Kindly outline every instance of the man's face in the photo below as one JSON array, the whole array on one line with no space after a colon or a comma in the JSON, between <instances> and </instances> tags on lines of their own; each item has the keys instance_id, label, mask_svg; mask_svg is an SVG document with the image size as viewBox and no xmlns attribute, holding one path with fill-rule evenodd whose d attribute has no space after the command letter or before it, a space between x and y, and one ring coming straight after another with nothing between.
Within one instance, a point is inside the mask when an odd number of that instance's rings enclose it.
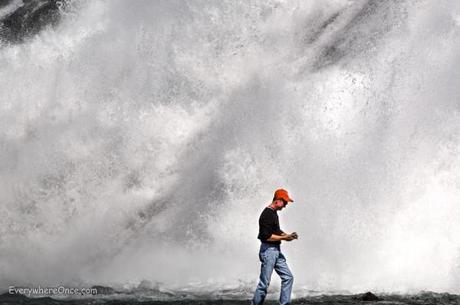
<instances>
[{"instance_id":1,"label":"man's face","mask_svg":"<svg viewBox=\"0 0 460 305\"><path fill-rule=\"evenodd\" d=\"M276 199L275 204L276 202L276 208L277 210L281 210L286 207L287 203L285 200L281 199Z\"/></svg>"}]
</instances>

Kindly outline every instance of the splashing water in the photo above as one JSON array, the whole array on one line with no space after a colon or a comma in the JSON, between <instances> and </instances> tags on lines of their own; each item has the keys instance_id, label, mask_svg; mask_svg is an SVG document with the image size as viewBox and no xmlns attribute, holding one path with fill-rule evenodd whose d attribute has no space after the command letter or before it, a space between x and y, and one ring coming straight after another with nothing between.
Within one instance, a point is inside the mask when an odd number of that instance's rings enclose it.
<instances>
[{"instance_id":1,"label":"splashing water","mask_svg":"<svg viewBox=\"0 0 460 305\"><path fill-rule=\"evenodd\" d=\"M135 285L143 280L193 290L238 287L251 291L256 285L258 270L257 218L277 187L287 187L296 201L279 215L284 231L298 231L300 239L283 247L296 279L295 290L340 291L416 291L425 289L460 293L460 93L459 84L460 44L460 4L453 1L354 1L346 0L308 1L91 1L72 1L73 9L54 27L49 27L20 44L1 43L0 51L0 288L12 285L101 284Z\"/></svg>"}]
</instances>

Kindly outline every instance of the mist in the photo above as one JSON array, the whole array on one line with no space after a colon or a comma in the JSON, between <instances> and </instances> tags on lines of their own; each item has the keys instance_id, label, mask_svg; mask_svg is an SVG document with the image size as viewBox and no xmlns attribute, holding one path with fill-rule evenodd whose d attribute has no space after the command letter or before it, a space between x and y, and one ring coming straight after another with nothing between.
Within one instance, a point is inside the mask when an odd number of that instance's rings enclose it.
<instances>
[{"instance_id":1,"label":"mist","mask_svg":"<svg viewBox=\"0 0 460 305\"><path fill-rule=\"evenodd\" d=\"M345 291L411 292L425 290L460 293L460 86L460 4L453 1L218 1L70 1L56 25L47 27L20 43L0 42L0 288L12 285L95 285L136 287L143 282L158 288L209 291L226 288L252 293L258 277L258 217L279 186L288 189L295 202L279 213L282 230L299 232L299 240L281 245L295 276L294 293Z\"/></svg>"}]
</instances>

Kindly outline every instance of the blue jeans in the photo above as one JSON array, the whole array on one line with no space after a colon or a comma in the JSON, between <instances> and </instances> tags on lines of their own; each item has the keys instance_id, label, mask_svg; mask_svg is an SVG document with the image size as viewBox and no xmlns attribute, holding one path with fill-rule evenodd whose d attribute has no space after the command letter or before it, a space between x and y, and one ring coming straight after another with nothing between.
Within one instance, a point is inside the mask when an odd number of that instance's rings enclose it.
<instances>
[{"instance_id":1,"label":"blue jeans","mask_svg":"<svg viewBox=\"0 0 460 305\"><path fill-rule=\"evenodd\" d=\"M259 258L261 262L261 270L258 284L252 300L252 305L260 305L264 302L270 282L273 269L277 272L281 279L280 305L285 305L290 304L293 281L293 276L286 262L286 258L281 252L279 246L266 243L262 243L259 252Z\"/></svg>"}]
</instances>

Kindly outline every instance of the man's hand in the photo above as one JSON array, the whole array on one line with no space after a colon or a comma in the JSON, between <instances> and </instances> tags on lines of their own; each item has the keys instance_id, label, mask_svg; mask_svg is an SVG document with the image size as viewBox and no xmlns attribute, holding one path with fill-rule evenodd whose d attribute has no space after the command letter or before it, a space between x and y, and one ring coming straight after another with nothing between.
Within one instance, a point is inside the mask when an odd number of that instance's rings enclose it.
<instances>
[{"instance_id":1,"label":"man's hand","mask_svg":"<svg viewBox=\"0 0 460 305\"><path fill-rule=\"evenodd\" d=\"M298 236L296 232L293 232L293 233L285 235L285 240L287 241L291 241L295 239L298 239Z\"/></svg>"}]
</instances>

